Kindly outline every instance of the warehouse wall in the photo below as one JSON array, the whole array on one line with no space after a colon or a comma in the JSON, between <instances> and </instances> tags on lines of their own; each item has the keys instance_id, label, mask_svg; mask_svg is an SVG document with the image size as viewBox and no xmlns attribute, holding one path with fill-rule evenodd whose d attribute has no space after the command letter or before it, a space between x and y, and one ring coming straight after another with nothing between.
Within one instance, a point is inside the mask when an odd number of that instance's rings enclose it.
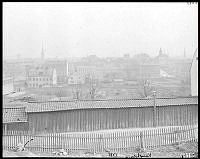
<instances>
[{"instance_id":1,"label":"warehouse wall","mask_svg":"<svg viewBox=\"0 0 200 159\"><path fill-rule=\"evenodd\" d=\"M14 131L28 131L29 128L28 123L29 122L20 122L22 123L18 122L20 123L13 122L11 123L3 123L3 132Z\"/></svg>"},{"instance_id":2,"label":"warehouse wall","mask_svg":"<svg viewBox=\"0 0 200 159\"><path fill-rule=\"evenodd\" d=\"M153 107L134 107L134 108L100 109L94 109L72 110L52 112L29 113L28 116L29 126L29 130L35 133L45 132L43 133L51 132L62 132L85 131L89 131L107 129L128 128L151 127L153 126ZM198 105L181 105L179 106L167 106L157 107L157 113L156 118L157 126L163 126L182 125L193 124L198 122Z\"/></svg>"}]
</instances>

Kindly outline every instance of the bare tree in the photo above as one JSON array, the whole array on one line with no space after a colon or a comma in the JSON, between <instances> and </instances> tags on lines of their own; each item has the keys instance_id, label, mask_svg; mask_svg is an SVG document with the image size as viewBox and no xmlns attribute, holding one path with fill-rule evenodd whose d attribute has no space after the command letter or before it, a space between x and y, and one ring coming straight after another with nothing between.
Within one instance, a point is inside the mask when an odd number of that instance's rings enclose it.
<instances>
[{"instance_id":1,"label":"bare tree","mask_svg":"<svg viewBox=\"0 0 200 159\"><path fill-rule=\"evenodd\" d=\"M74 99L75 99L79 100L81 97L81 91L82 91L80 87L80 84L76 84L72 91L73 93Z\"/></svg>"},{"instance_id":2,"label":"bare tree","mask_svg":"<svg viewBox=\"0 0 200 159\"><path fill-rule=\"evenodd\" d=\"M151 95L152 95L152 90L153 92L154 88L151 84L150 80L146 79L143 79L139 81L139 86L138 84L139 88L138 86L138 92L142 98L145 98Z\"/></svg>"},{"instance_id":3,"label":"bare tree","mask_svg":"<svg viewBox=\"0 0 200 159\"><path fill-rule=\"evenodd\" d=\"M90 84L89 93L92 100L95 98L97 87L97 80L95 80L93 76L90 76L90 81L89 86Z\"/></svg>"}]
</instances>

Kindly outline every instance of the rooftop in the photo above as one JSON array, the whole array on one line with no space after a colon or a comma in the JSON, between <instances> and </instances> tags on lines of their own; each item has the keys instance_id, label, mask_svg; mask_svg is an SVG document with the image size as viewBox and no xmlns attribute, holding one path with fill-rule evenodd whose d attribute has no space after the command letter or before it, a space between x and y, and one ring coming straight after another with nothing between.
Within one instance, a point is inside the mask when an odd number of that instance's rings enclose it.
<instances>
[{"instance_id":1,"label":"rooftop","mask_svg":"<svg viewBox=\"0 0 200 159\"><path fill-rule=\"evenodd\" d=\"M30 69L28 75L31 76L51 76L53 73L53 68L41 66L39 67L40 66Z\"/></svg>"},{"instance_id":2,"label":"rooftop","mask_svg":"<svg viewBox=\"0 0 200 159\"><path fill-rule=\"evenodd\" d=\"M3 108L3 123L19 122L27 122L27 115L25 111L25 107L20 107L16 108Z\"/></svg>"},{"instance_id":3,"label":"rooftop","mask_svg":"<svg viewBox=\"0 0 200 159\"><path fill-rule=\"evenodd\" d=\"M58 111L68 110L83 109L100 109L104 108L108 109L113 108L121 108L140 107L152 107L154 102L152 98L148 98L150 99L117 99L97 100L76 100L62 101L40 102L36 102L28 103L26 107L26 112L39 112ZM195 97L188 97L168 98L157 98L156 101L156 106L168 106L172 105L176 106L181 105L187 105L198 104L198 96L193 96Z\"/></svg>"}]
</instances>

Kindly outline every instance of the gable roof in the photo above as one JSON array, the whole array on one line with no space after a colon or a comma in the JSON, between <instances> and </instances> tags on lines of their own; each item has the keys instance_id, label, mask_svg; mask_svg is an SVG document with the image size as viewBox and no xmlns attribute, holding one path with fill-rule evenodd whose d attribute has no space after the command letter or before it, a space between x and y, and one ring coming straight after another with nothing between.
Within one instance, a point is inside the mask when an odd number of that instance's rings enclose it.
<instances>
[{"instance_id":1,"label":"gable roof","mask_svg":"<svg viewBox=\"0 0 200 159\"><path fill-rule=\"evenodd\" d=\"M152 107L154 102L152 98L150 99L129 99L101 100L93 100L65 101L56 101L48 102L32 103L28 103L26 108L26 112L30 113L33 112L40 112L59 111L67 110L86 109L100 109L104 108L108 109L115 108L120 108L139 107ZM156 106L162 106L179 105L183 105L198 104L198 97L181 97L179 98L157 98L156 101Z\"/></svg>"}]
</instances>

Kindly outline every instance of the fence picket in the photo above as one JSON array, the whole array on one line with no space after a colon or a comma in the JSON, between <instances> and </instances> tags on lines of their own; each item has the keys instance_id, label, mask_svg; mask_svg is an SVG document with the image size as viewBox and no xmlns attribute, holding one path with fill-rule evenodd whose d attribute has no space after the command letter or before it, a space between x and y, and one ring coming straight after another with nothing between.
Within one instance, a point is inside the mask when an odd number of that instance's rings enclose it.
<instances>
[{"instance_id":1,"label":"fence picket","mask_svg":"<svg viewBox=\"0 0 200 159\"><path fill-rule=\"evenodd\" d=\"M149 130L146 130L145 137L145 148L149 148Z\"/></svg>"},{"instance_id":2,"label":"fence picket","mask_svg":"<svg viewBox=\"0 0 200 159\"><path fill-rule=\"evenodd\" d=\"M152 134L152 147L155 147L155 141L156 143L155 138L155 129L153 129Z\"/></svg>"},{"instance_id":3,"label":"fence picket","mask_svg":"<svg viewBox=\"0 0 200 159\"><path fill-rule=\"evenodd\" d=\"M165 131L165 145L168 145L168 128L166 128Z\"/></svg>"},{"instance_id":4,"label":"fence picket","mask_svg":"<svg viewBox=\"0 0 200 159\"><path fill-rule=\"evenodd\" d=\"M157 147L183 141L198 141L198 127L193 125L183 125L185 126L164 127L147 129L143 129L139 131L135 129L130 129L109 131L91 132L93 133L88 132L78 133L53 133L36 135L32 135L28 132L20 131L19 132L15 131L9 131L3 134L3 149L12 149L20 142L25 143L32 138L35 139L27 144L26 148L30 150L41 151L48 151L46 152L57 150L61 148L65 149L68 151L80 150L82 148L90 150L88 151L101 152L105 149L109 149L113 152L121 152L126 150L130 150L134 148L143 146L145 148Z\"/></svg>"},{"instance_id":5,"label":"fence picket","mask_svg":"<svg viewBox=\"0 0 200 159\"><path fill-rule=\"evenodd\" d=\"M188 139L188 131L186 131L185 135L186 133L186 142ZM188 130L188 126L186 124L186 130Z\"/></svg>"}]
</instances>

